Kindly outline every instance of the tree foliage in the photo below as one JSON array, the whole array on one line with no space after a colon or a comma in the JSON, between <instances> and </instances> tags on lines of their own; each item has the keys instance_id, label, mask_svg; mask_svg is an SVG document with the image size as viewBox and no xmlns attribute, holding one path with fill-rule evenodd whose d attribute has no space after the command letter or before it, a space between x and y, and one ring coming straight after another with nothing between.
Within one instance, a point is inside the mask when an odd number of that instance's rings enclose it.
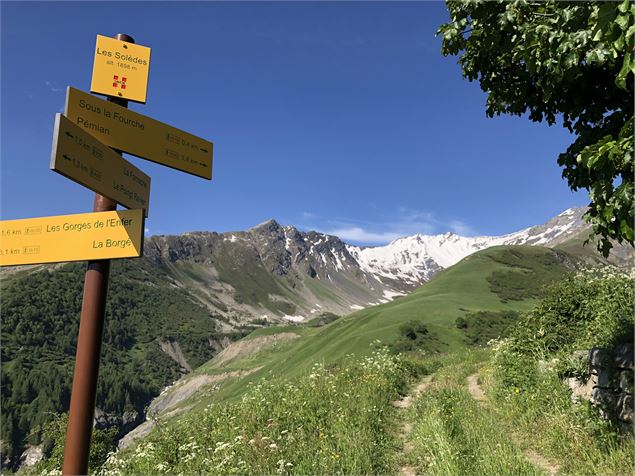
<instances>
[{"instance_id":1,"label":"tree foliage","mask_svg":"<svg viewBox=\"0 0 635 476\"><path fill-rule=\"evenodd\" d=\"M2 343L0 347L2 404L0 410L0 440L2 444L2 466L15 468L25 444L39 444L44 436L43 429L58 414L68 411L82 295L85 265L74 263L3 280L0 286L2 297ZM103 344L96 400L96 406L109 414L121 416L125 412L143 414L145 406L166 386L181 376L180 366L161 349L160 342L168 341L177 342L189 364L194 368L211 358L216 352L209 340L242 338L242 333L230 334L217 331L218 316L211 313L186 294L172 289L157 269L145 257L133 262L121 260L113 263L107 301Z\"/></svg>"},{"instance_id":2,"label":"tree foliage","mask_svg":"<svg viewBox=\"0 0 635 476\"><path fill-rule=\"evenodd\" d=\"M560 119L564 127L575 134L575 140L557 159L572 190L588 189L591 202L586 217L599 237L598 249L606 256L612 246L610 240L633 244L634 209L633 204L633 75L635 68L633 49L635 5L626 0L622 2L534 2L523 0L489 2L447 1L451 21L440 26L438 33L443 37L442 51L444 55L458 55L464 77L471 81L477 80L487 95L486 112L489 117L502 114L527 115L530 120L554 125Z\"/></svg>"}]
</instances>

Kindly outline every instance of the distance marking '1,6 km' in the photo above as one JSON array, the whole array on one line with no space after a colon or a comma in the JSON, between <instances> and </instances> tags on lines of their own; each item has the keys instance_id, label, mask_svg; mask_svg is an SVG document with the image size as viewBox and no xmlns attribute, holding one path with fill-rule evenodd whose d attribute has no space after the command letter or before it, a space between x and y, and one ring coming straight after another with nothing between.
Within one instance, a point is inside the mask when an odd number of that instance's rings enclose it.
<instances>
[{"instance_id":1,"label":"distance marking '1,6 km'","mask_svg":"<svg viewBox=\"0 0 635 476\"><path fill-rule=\"evenodd\" d=\"M130 209L141 208L145 210L145 215L148 215L150 189L150 177L118 154L64 116L56 114L50 167L51 169Z\"/></svg>"}]
</instances>

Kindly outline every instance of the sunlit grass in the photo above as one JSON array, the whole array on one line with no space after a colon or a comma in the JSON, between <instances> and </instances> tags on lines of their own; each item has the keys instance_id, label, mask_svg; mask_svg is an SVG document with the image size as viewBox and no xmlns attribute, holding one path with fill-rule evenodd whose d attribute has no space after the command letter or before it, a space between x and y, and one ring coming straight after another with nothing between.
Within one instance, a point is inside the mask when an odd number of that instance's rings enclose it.
<instances>
[{"instance_id":1,"label":"sunlit grass","mask_svg":"<svg viewBox=\"0 0 635 476\"><path fill-rule=\"evenodd\" d=\"M315 365L309 374L293 382L277 381L262 381L250 387L239 403L211 405L174 425L161 427L151 436L132 449L112 455L101 471L104 475L127 474L355 474L384 474L394 472L396 439L394 409L391 404L405 385L409 373L398 357L390 355L386 350L378 349L370 356L358 361L349 360L340 366Z\"/></svg>"}]
</instances>

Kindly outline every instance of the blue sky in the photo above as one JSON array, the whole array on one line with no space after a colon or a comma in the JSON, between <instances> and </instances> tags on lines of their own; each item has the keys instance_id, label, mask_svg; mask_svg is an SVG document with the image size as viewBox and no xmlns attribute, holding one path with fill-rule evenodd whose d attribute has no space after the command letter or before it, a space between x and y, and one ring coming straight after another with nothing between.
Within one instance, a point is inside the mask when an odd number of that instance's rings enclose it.
<instances>
[{"instance_id":1,"label":"blue sky","mask_svg":"<svg viewBox=\"0 0 635 476\"><path fill-rule=\"evenodd\" d=\"M93 193L48 169L54 117L63 108L66 85L89 91L96 34L130 33L138 43L152 48L147 105L131 104L129 108L215 142L214 177L211 182L137 158L127 158L153 178L148 234L172 234L196 230L225 231L245 229L270 218L302 228L332 233L354 243L375 244L413 233L502 234L543 222L567 208L588 203L587 192L571 193L555 160L573 139L562 127L531 123L527 118L509 117L485 118L485 96L477 84L463 80L455 57L442 57L435 31L448 17L441 2L329 2L319 3L297 2L80 2L60 3L2 2L1 45L1 173L0 210L3 220L91 211Z\"/></svg>"}]
</instances>

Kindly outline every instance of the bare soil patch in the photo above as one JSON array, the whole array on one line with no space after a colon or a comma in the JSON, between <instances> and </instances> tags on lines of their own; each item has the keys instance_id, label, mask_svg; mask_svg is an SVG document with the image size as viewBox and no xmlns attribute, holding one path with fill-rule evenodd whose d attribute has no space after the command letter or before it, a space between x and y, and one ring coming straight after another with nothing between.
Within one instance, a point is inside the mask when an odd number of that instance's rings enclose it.
<instances>
[{"instance_id":1,"label":"bare soil patch","mask_svg":"<svg viewBox=\"0 0 635 476\"><path fill-rule=\"evenodd\" d=\"M243 339L231 344L220 352L215 358L215 365L224 364L237 359L246 357L258 351L271 346L277 343L284 342L300 337L300 335L293 332L285 332L281 333L257 337L250 339Z\"/></svg>"},{"instance_id":2,"label":"bare soil patch","mask_svg":"<svg viewBox=\"0 0 635 476\"><path fill-rule=\"evenodd\" d=\"M467 377L468 389L469 392L475 400L480 401L485 401L485 395L482 389L478 383L478 375L474 374Z\"/></svg>"},{"instance_id":3,"label":"bare soil patch","mask_svg":"<svg viewBox=\"0 0 635 476\"><path fill-rule=\"evenodd\" d=\"M430 386L432 376L425 376L414 388L410 393L399 400L393 401L394 406L400 409L406 409L410 407L415 399L421 394ZM402 427L399 436L404 442L404 446L402 452L401 451L402 456L413 449L413 445L408 441L408 437L412 430L413 426L411 422L405 421ZM403 476L415 476L415 469L407 465L402 465L399 469L399 474Z\"/></svg>"}]
</instances>

